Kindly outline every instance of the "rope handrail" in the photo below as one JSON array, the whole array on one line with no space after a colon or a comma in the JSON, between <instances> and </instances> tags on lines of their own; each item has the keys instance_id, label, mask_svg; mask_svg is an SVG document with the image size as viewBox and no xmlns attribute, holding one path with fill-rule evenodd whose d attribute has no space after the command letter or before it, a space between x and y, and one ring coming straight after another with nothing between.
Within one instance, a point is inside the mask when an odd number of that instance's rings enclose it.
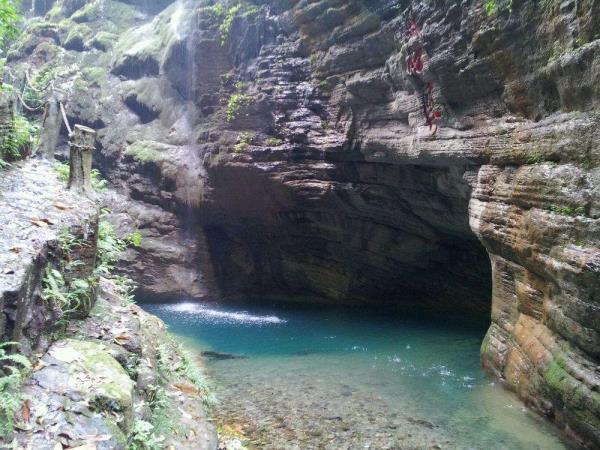
<instances>
[{"instance_id":1,"label":"rope handrail","mask_svg":"<svg viewBox=\"0 0 600 450\"><path fill-rule=\"evenodd\" d=\"M33 86L33 84L30 78L29 71L25 71L26 81L28 85L29 88L36 92L45 92L52 82L52 80L49 80L45 87L39 89Z\"/></svg>"},{"instance_id":2,"label":"rope handrail","mask_svg":"<svg viewBox=\"0 0 600 450\"><path fill-rule=\"evenodd\" d=\"M35 112L40 110L42 109L44 105L41 105L37 107L32 107L26 104L22 97L19 93L15 91L17 97L24 108L31 112Z\"/></svg>"},{"instance_id":3,"label":"rope handrail","mask_svg":"<svg viewBox=\"0 0 600 450\"><path fill-rule=\"evenodd\" d=\"M61 112L66 128L67 128L68 134L70 137L72 134L72 130L69 124L68 120L64 106L62 102L59 102Z\"/></svg>"}]
</instances>

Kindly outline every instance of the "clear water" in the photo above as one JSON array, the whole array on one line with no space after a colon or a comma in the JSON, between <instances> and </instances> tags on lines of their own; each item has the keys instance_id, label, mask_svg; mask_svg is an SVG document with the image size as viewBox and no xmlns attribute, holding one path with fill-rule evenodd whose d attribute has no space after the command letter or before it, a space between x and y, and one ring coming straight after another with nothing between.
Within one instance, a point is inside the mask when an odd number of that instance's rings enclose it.
<instances>
[{"instance_id":1,"label":"clear water","mask_svg":"<svg viewBox=\"0 0 600 450\"><path fill-rule=\"evenodd\" d=\"M246 424L247 428L258 440L257 448L288 449L419 448L546 450L566 448L551 425L527 410L515 396L496 385L480 367L479 348L486 327L470 324L465 320L441 320L405 318L396 315L321 307L317 308L247 306L243 308L206 306L190 303L171 305L144 305L145 309L161 317L173 331L202 349L238 355L245 358L207 361L208 370L219 384L217 392L220 402L218 413L222 419Z\"/></svg>"}]
</instances>

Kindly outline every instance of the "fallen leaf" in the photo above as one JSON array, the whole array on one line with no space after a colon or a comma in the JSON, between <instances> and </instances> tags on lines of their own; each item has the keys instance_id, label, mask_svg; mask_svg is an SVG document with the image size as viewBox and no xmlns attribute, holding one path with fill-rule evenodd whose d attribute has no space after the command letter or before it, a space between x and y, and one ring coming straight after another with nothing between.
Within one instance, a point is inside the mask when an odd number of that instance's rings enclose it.
<instances>
[{"instance_id":1,"label":"fallen leaf","mask_svg":"<svg viewBox=\"0 0 600 450\"><path fill-rule=\"evenodd\" d=\"M31 419L31 400L27 399L28 400L25 400L22 406L20 413L20 420L25 423L29 423Z\"/></svg>"},{"instance_id":2,"label":"fallen leaf","mask_svg":"<svg viewBox=\"0 0 600 450\"><path fill-rule=\"evenodd\" d=\"M48 227L48 223L44 221L37 219L32 219L31 222L34 226L35 225L39 227L46 228Z\"/></svg>"},{"instance_id":3,"label":"fallen leaf","mask_svg":"<svg viewBox=\"0 0 600 450\"><path fill-rule=\"evenodd\" d=\"M132 339L132 336L123 333L115 336L114 339L118 341L127 341Z\"/></svg>"},{"instance_id":4,"label":"fallen leaf","mask_svg":"<svg viewBox=\"0 0 600 450\"><path fill-rule=\"evenodd\" d=\"M59 202L57 202L53 204L57 209L62 210L71 209L72 207Z\"/></svg>"},{"instance_id":5,"label":"fallen leaf","mask_svg":"<svg viewBox=\"0 0 600 450\"><path fill-rule=\"evenodd\" d=\"M16 246L11 248L8 250L14 253L20 253L22 249L23 248L19 247Z\"/></svg>"},{"instance_id":6,"label":"fallen leaf","mask_svg":"<svg viewBox=\"0 0 600 450\"><path fill-rule=\"evenodd\" d=\"M56 223L52 220L47 218L41 218L43 219L39 219L43 222L47 223L49 225L53 225Z\"/></svg>"},{"instance_id":7,"label":"fallen leaf","mask_svg":"<svg viewBox=\"0 0 600 450\"><path fill-rule=\"evenodd\" d=\"M47 364L40 360L34 365L32 370L35 371L41 370L42 369L47 366Z\"/></svg>"},{"instance_id":8,"label":"fallen leaf","mask_svg":"<svg viewBox=\"0 0 600 450\"><path fill-rule=\"evenodd\" d=\"M198 393L198 390L193 385L180 383L175 383L173 386L177 389L187 394L191 394L194 395Z\"/></svg>"}]
</instances>

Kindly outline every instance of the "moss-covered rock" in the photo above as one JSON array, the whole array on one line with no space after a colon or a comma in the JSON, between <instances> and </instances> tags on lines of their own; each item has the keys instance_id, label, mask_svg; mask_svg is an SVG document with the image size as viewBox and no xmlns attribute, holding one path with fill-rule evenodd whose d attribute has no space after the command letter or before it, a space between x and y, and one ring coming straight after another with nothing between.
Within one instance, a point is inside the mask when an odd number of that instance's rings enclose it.
<instances>
[{"instance_id":1,"label":"moss-covered rock","mask_svg":"<svg viewBox=\"0 0 600 450\"><path fill-rule=\"evenodd\" d=\"M55 344L48 354L53 360L68 366L69 374L69 383L68 390L83 395L88 399L92 409L98 411L114 411L122 414L126 423L130 423L133 416L133 395L134 383L122 367L111 355L105 345L97 342L67 339Z\"/></svg>"},{"instance_id":2,"label":"moss-covered rock","mask_svg":"<svg viewBox=\"0 0 600 450\"><path fill-rule=\"evenodd\" d=\"M92 34L92 30L87 25L79 24L72 27L69 32L63 44L63 47L68 50L81 51L85 50L86 45L85 44L87 40Z\"/></svg>"},{"instance_id":3,"label":"moss-covered rock","mask_svg":"<svg viewBox=\"0 0 600 450\"><path fill-rule=\"evenodd\" d=\"M72 14L71 19L75 22L79 23L90 22L96 20L100 18L101 10L101 4L99 0L95 0L85 5L76 11Z\"/></svg>"},{"instance_id":4,"label":"moss-covered rock","mask_svg":"<svg viewBox=\"0 0 600 450\"><path fill-rule=\"evenodd\" d=\"M103 51L107 51L113 46L116 41L117 37L115 34L103 31L99 31L89 42L89 46L97 49Z\"/></svg>"},{"instance_id":5,"label":"moss-covered rock","mask_svg":"<svg viewBox=\"0 0 600 450\"><path fill-rule=\"evenodd\" d=\"M128 146L125 151L125 154L132 157L137 161L141 163L152 162L159 162L167 158L167 152L170 147L158 142L150 141L137 141Z\"/></svg>"}]
</instances>

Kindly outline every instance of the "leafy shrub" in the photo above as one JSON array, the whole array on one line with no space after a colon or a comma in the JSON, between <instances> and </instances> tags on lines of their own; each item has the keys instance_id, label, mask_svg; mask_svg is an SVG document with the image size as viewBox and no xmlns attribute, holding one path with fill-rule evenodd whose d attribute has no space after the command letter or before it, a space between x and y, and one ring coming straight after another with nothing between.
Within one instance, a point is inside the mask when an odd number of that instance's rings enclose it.
<instances>
[{"instance_id":1,"label":"leafy shrub","mask_svg":"<svg viewBox=\"0 0 600 450\"><path fill-rule=\"evenodd\" d=\"M585 209L579 205L579 207L559 205L550 205L547 209L552 212L558 214L565 216L569 216L574 217L572 216L582 215L585 213Z\"/></svg>"},{"instance_id":2,"label":"leafy shrub","mask_svg":"<svg viewBox=\"0 0 600 450\"><path fill-rule=\"evenodd\" d=\"M11 40L16 38L19 34L18 24L21 18L18 11L19 4L19 0L0 0L0 50L4 53L8 44Z\"/></svg>"},{"instance_id":3,"label":"leafy shrub","mask_svg":"<svg viewBox=\"0 0 600 450\"><path fill-rule=\"evenodd\" d=\"M192 355L187 351L181 343L172 338L169 343L160 345L158 349L158 367L161 372L171 374L175 374L192 383L197 390L201 397L206 410L210 410L215 405L216 401L212 387L204 372L198 365L194 363ZM171 356L174 352L180 356L177 363L173 364Z\"/></svg>"},{"instance_id":4,"label":"leafy shrub","mask_svg":"<svg viewBox=\"0 0 600 450\"><path fill-rule=\"evenodd\" d=\"M238 15L242 15L247 16L255 14L259 11L255 6L246 4L244 1L227 9L223 16L223 20L219 28L221 41L221 45L225 45L228 40L230 39L233 23L235 19Z\"/></svg>"},{"instance_id":5,"label":"leafy shrub","mask_svg":"<svg viewBox=\"0 0 600 450\"><path fill-rule=\"evenodd\" d=\"M79 278L68 281L64 278L63 272L79 265L82 261L74 260L70 255L72 249L86 245L67 230L63 230L59 235L59 243L66 256L59 269L55 268L50 265L46 267L42 281L42 297L45 301L57 306L65 316L80 311L87 311L91 308L92 294L100 276L110 276L118 259L123 251L130 245L141 246L141 234L137 231L122 239L118 238L111 224L102 219L99 223L97 246L97 263L93 275L83 279ZM125 277L115 277L115 284L127 302L133 302L133 291L135 286L131 280Z\"/></svg>"},{"instance_id":6,"label":"leafy shrub","mask_svg":"<svg viewBox=\"0 0 600 450\"><path fill-rule=\"evenodd\" d=\"M21 384L26 374L31 368L31 363L25 356L17 354L8 354L6 349L10 346L20 345L15 342L2 342L0 345L0 363L2 366L0 378L0 435L7 436L13 432L16 414L22 406L25 397L20 391Z\"/></svg>"},{"instance_id":7,"label":"leafy shrub","mask_svg":"<svg viewBox=\"0 0 600 450\"><path fill-rule=\"evenodd\" d=\"M491 16L499 12L506 11L512 12L513 0L485 0L484 4L484 8L488 16Z\"/></svg>"},{"instance_id":8,"label":"leafy shrub","mask_svg":"<svg viewBox=\"0 0 600 450\"><path fill-rule=\"evenodd\" d=\"M226 117L228 122L234 121L248 106L252 104L252 99L249 95L237 93L232 95L229 99L226 110Z\"/></svg>"},{"instance_id":9,"label":"leafy shrub","mask_svg":"<svg viewBox=\"0 0 600 450\"><path fill-rule=\"evenodd\" d=\"M134 292L137 287L132 279L126 276L120 275L113 275L112 279L116 287L119 294L123 299L125 304L131 304L135 303L135 299Z\"/></svg>"},{"instance_id":10,"label":"leafy shrub","mask_svg":"<svg viewBox=\"0 0 600 450\"><path fill-rule=\"evenodd\" d=\"M526 159L527 164L540 164L544 162L545 160L544 155L538 152L534 152L530 154L529 154Z\"/></svg>"},{"instance_id":11,"label":"leafy shrub","mask_svg":"<svg viewBox=\"0 0 600 450\"><path fill-rule=\"evenodd\" d=\"M193 362L191 354L186 350L184 349L182 344L178 343L176 344L181 357L181 363L175 367L175 371L179 373L192 382L202 397L203 403L206 409L210 410L216 403L216 398L213 393L212 388L204 372L200 369L198 365Z\"/></svg>"},{"instance_id":12,"label":"leafy shrub","mask_svg":"<svg viewBox=\"0 0 600 450\"><path fill-rule=\"evenodd\" d=\"M233 149L235 153L243 153L247 149L254 139L257 133L251 132L244 132L239 135L237 144L235 144Z\"/></svg>"},{"instance_id":13,"label":"leafy shrub","mask_svg":"<svg viewBox=\"0 0 600 450\"><path fill-rule=\"evenodd\" d=\"M14 160L22 157L28 153L35 144L39 134L39 124L30 121L24 116L16 114L13 118L8 132L3 139L0 149L0 168L8 164L5 160Z\"/></svg>"},{"instance_id":14,"label":"leafy shrub","mask_svg":"<svg viewBox=\"0 0 600 450\"><path fill-rule=\"evenodd\" d=\"M214 22L222 22L226 11L225 6L221 3L216 3L215 5L202 7L198 10L199 14L206 16Z\"/></svg>"}]
</instances>

